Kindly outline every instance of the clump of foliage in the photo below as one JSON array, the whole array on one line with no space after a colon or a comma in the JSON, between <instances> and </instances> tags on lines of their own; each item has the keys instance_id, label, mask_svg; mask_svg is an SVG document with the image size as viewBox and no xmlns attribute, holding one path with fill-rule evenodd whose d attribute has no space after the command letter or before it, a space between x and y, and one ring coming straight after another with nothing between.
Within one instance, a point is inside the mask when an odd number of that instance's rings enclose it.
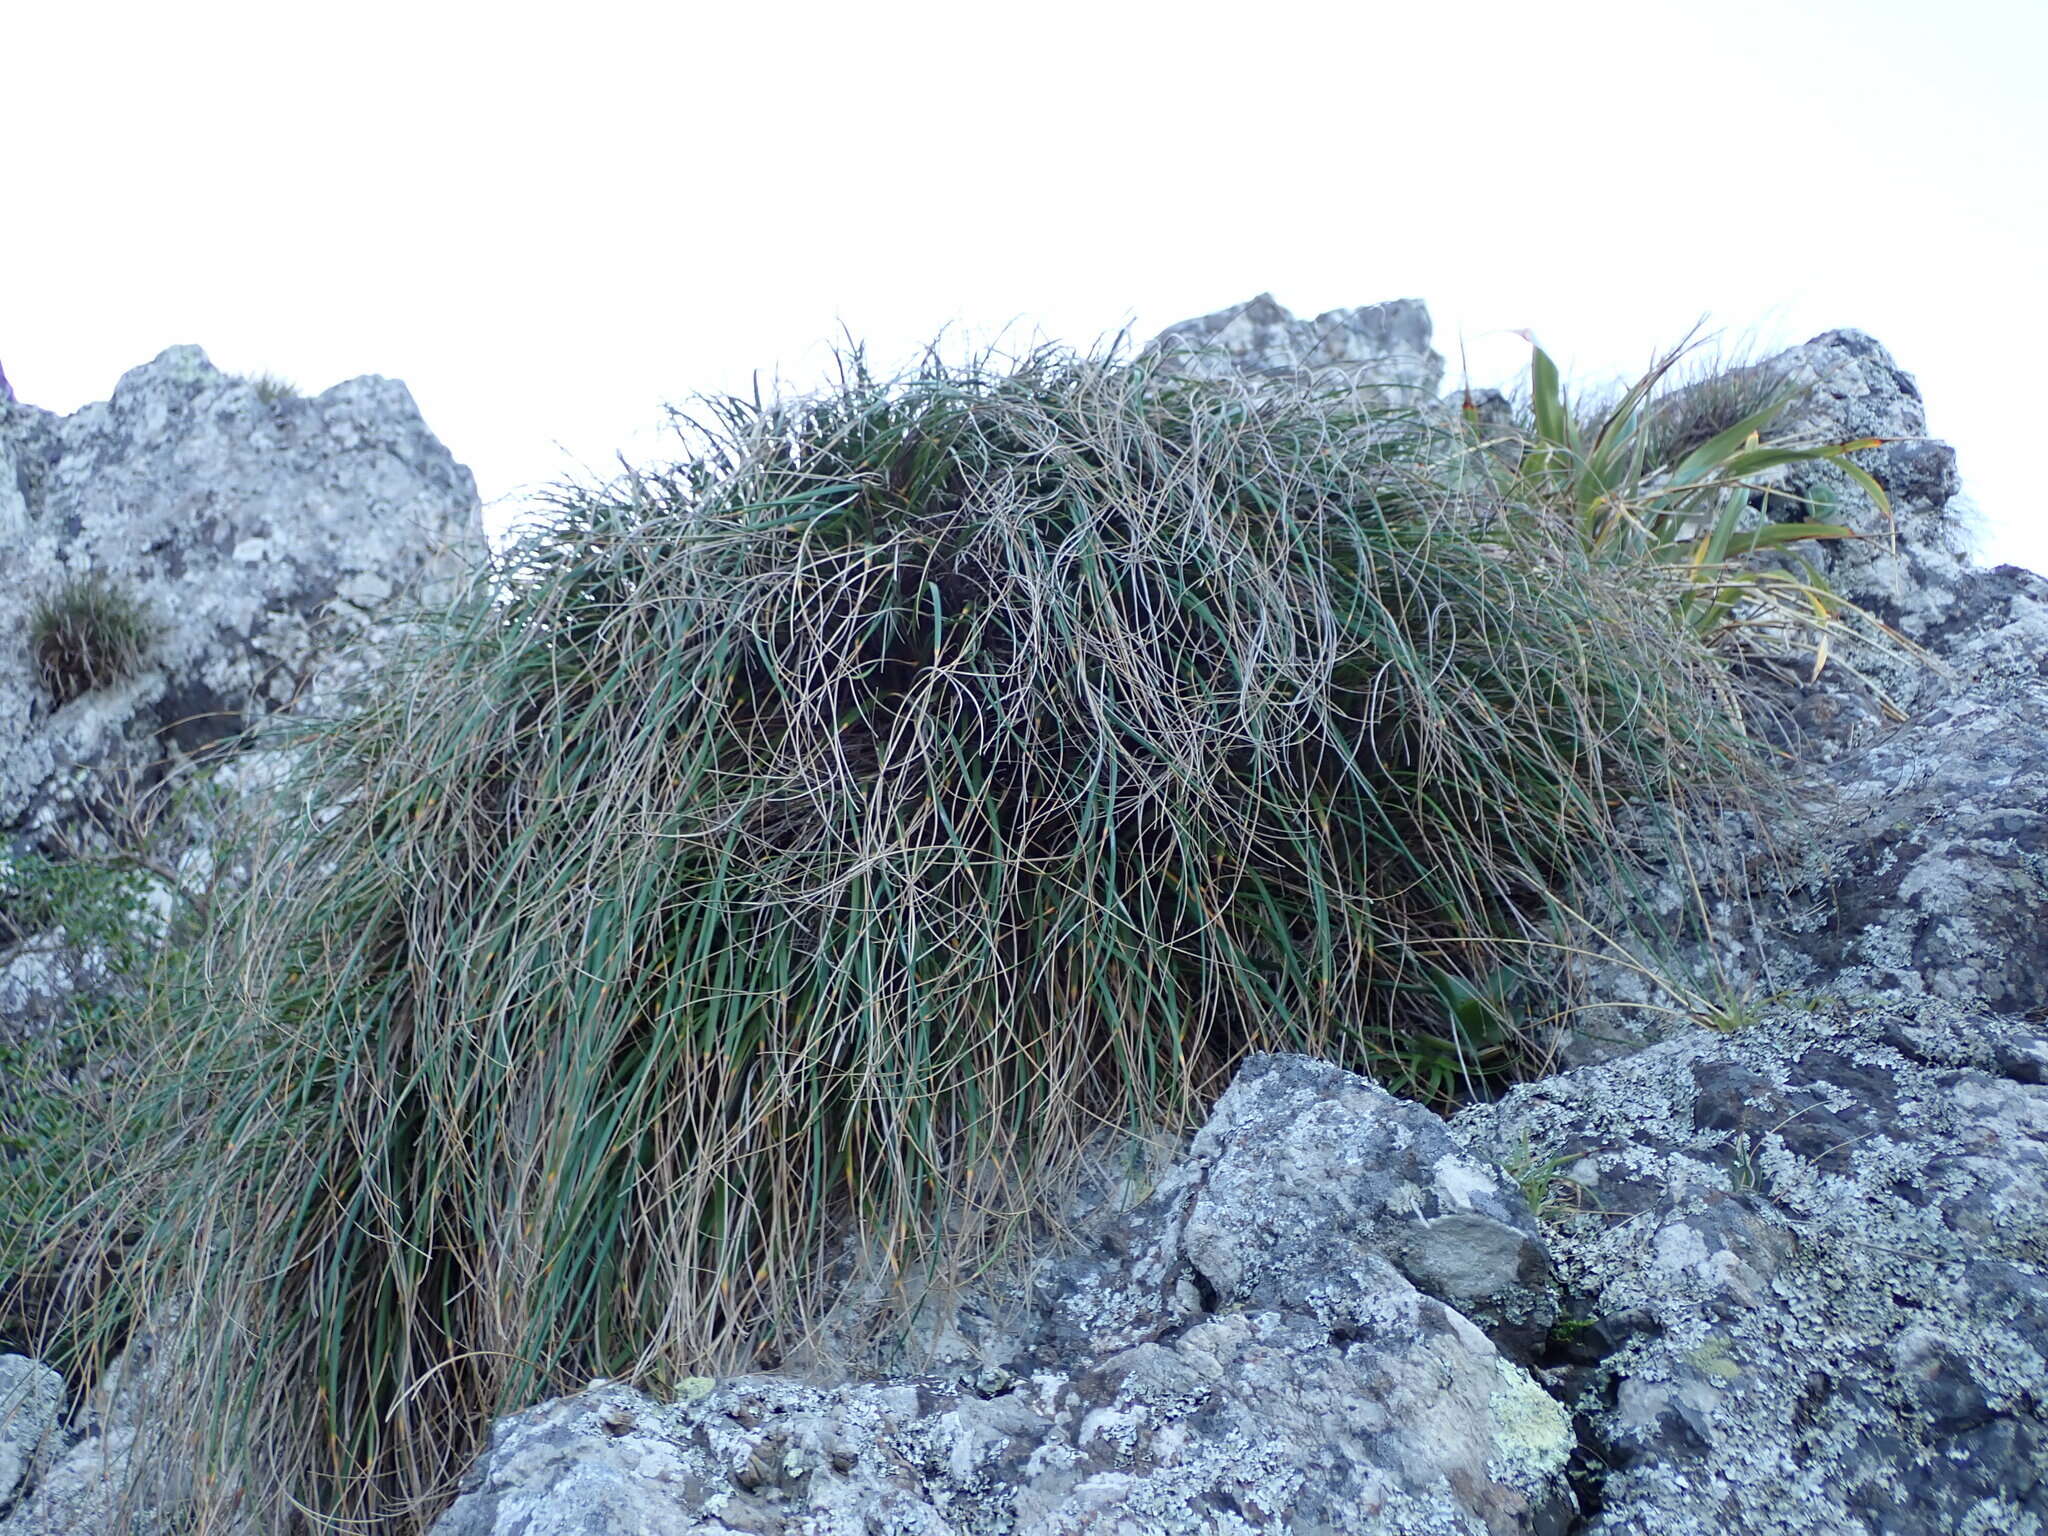
<instances>
[{"instance_id":1,"label":"clump of foliage","mask_svg":"<svg viewBox=\"0 0 2048 1536\"><path fill-rule=\"evenodd\" d=\"M274 406L280 403L301 398L301 390L292 382L269 371L248 376L247 380L254 388L259 399L266 405Z\"/></svg>"},{"instance_id":2,"label":"clump of foliage","mask_svg":"<svg viewBox=\"0 0 2048 1536\"><path fill-rule=\"evenodd\" d=\"M155 636L155 629L141 603L102 573L93 572L68 578L53 593L38 601L31 610L27 637L39 680L55 704L61 707L90 691L104 688L136 673Z\"/></svg>"},{"instance_id":3,"label":"clump of foliage","mask_svg":"<svg viewBox=\"0 0 2048 1536\"><path fill-rule=\"evenodd\" d=\"M0 1031L0 1349L30 1349L63 1368L71 1362L71 1341L41 1329L53 1320L48 1302L55 1281L41 1247L62 1220L62 1208L85 1166L103 1157L95 1145L105 1109L104 1094L110 1059L122 1055L120 1022L125 1004L151 959L155 924L149 909L150 879L126 861L56 857L31 850L0 853L0 966L38 960L84 987L44 1020L10 1019Z\"/></svg>"},{"instance_id":4,"label":"clump of foliage","mask_svg":"<svg viewBox=\"0 0 2048 1536\"><path fill-rule=\"evenodd\" d=\"M1819 574L1795 561L1789 570L1749 558L1808 541L1857 537L1852 529L1827 521L1828 507L1798 521L1770 521L1754 508L1765 492L1757 477L1786 466L1824 462L1837 466L1889 520L1890 505L1881 487L1848 455L1882 445L1878 438L1817 445L1761 440L1795 398L1795 392L1763 368L1717 371L1676 390L1666 387L1689 346L1676 347L1612 402L1589 414L1573 407L1554 361L1533 341L1527 420L1506 442L1474 457L1510 501L1565 517L1594 554L1644 559L1687 625L1711 643L1742 643L1757 633L1818 635L1821 658L1841 616L1861 612L1833 593ZM1468 426L1481 430L1468 404Z\"/></svg>"},{"instance_id":5,"label":"clump of foliage","mask_svg":"<svg viewBox=\"0 0 2048 1536\"><path fill-rule=\"evenodd\" d=\"M900 1277L986 1249L1025 1208L1030 1172L1111 1127L1183 1126L1247 1050L1307 1050L1425 1093L1479 1092L1519 1060L1503 1011L1560 902L1632 860L1616 808L1726 786L1749 761L1717 662L1670 606L1645 601L1631 562L1511 500L1533 478L1475 492L1445 482L1446 449L1417 419L1285 390L1173 379L1050 352L1008 369L940 364L885 383L851 359L836 390L800 402L714 406L685 465L563 494L489 594L456 609L387 668L373 698L306 744L308 771L216 935L159 994L162 1048L119 1129L127 1175L96 1199L106 1230L132 1240L122 1304L157 1318L162 1443L197 1456L200 1490L275 1528L298 1506L379 1529L412 1529L472 1457L493 1414L600 1374L661 1382L778 1359L801 1345L851 1240Z\"/></svg>"}]
</instances>

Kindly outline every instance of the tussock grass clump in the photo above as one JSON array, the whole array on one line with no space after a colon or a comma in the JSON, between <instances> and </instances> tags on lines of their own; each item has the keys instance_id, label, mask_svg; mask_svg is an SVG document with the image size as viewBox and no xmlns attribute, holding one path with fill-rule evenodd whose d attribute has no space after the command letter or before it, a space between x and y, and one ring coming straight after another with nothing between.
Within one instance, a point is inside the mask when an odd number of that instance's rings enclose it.
<instances>
[{"instance_id":1,"label":"tussock grass clump","mask_svg":"<svg viewBox=\"0 0 2048 1536\"><path fill-rule=\"evenodd\" d=\"M715 407L688 465L572 492L482 595L389 667L375 699L310 743L305 812L279 822L238 910L161 1002L168 1044L126 1129L133 1170L106 1219L135 1242L124 1274L135 1315L159 1317L160 1415L200 1450L200 1483L278 1526L293 1506L405 1530L473 1456L493 1414L600 1374L665 1381L788 1357L802 1344L850 1240L901 1277L987 1251L1028 1206L1028 1173L1110 1126L1184 1125L1249 1048L1309 1050L1421 1092L1475 1091L1516 1062L1502 1007L1560 900L1629 857L1614 809L1728 782L1745 758L1712 658L1668 610L1562 528L1441 487L1438 445L1416 420L1270 389L1171 382L1104 361L1046 353L1008 370L940 365L882 383L851 361L837 390L796 403Z\"/></svg>"},{"instance_id":2,"label":"tussock grass clump","mask_svg":"<svg viewBox=\"0 0 2048 1536\"><path fill-rule=\"evenodd\" d=\"M260 401L266 405L273 406L302 398L302 393L295 383L270 371L247 376L246 381L252 385Z\"/></svg>"},{"instance_id":3,"label":"tussock grass clump","mask_svg":"<svg viewBox=\"0 0 2048 1536\"><path fill-rule=\"evenodd\" d=\"M138 670L157 632L144 609L128 592L101 573L93 572L67 578L57 589L33 605L27 637L40 683L58 707L131 676Z\"/></svg>"}]
</instances>

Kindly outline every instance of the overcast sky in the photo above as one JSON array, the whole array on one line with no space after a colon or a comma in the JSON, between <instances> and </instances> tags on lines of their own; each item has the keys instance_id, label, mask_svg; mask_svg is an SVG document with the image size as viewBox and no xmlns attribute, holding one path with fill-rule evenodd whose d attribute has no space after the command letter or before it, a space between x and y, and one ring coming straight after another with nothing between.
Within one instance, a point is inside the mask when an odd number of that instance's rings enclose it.
<instances>
[{"instance_id":1,"label":"overcast sky","mask_svg":"<svg viewBox=\"0 0 2048 1536\"><path fill-rule=\"evenodd\" d=\"M1525 326L1584 380L1633 373L1701 318L1766 350L1845 324L1874 333L1917 378L1988 526L1987 555L2048 570L2037 372L2048 341L2048 4L2040 0L1665 0L1301 5L872 3L480 5L154 2L8 6L0 31L0 95L11 150L0 207L0 360L24 401L70 411L170 343L199 342L223 369L280 373L310 392L366 371L401 377L502 519L534 485L660 450L661 403L775 377L810 382L843 332L891 366L932 338L1090 341L1127 326L1137 337L1268 290L1299 314L1411 295L1427 300L1455 379L1461 341L1475 383L1508 384L1526 367Z\"/></svg>"}]
</instances>

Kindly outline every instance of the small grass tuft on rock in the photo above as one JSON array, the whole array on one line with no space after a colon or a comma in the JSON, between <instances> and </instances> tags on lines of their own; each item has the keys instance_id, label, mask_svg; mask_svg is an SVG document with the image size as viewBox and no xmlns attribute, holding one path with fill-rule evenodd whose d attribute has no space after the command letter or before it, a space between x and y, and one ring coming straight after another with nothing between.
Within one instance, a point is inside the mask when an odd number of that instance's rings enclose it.
<instances>
[{"instance_id":1,"label":"small grass tuft on rock","mask_svg":"<svg viewBox=\"0 0 2048 1536\"><path fill-rule=\"evenodd\" d=\"M301 392L294 383L273 373L265 372L248 376L246 381L253 386L259 399L265 404L273 406L283 402L301 398Z\"/></svg>"},{"instance_id":2,"label":"small grass tuft on rock","mask_svg":"<svg viewBox=\"0 0 2048 1536\"><path fill-rule=\"evenodd\" d=\"M67 579L57 590L34 605L29 619L29 644L40 683L58 707L135 674L155 636L155 629L140 603L105 575L95 572Z\"/></svg>"}]
</instances>

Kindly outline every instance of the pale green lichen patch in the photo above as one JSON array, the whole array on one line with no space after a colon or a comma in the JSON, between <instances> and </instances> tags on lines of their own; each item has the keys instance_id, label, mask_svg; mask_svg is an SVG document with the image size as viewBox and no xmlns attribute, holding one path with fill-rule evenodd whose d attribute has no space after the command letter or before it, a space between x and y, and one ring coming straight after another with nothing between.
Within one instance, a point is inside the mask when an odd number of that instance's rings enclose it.
<instances>
[{"instance_id":1,"label":"pale green lichen patch","mask_svg":"<svg viewBox=\"0 0 2048 1536\"><path fill-rule=\"evenodd\" d=\"M1557 1476L1568 1460L1574 1445L1568 1414L1525 1373L1505 1360L1496 1361L1499 1381L1488 1398L1493 1440L1488 1473L1501 1482L1520 1485Z\"/></svg>"}]
</instances>

